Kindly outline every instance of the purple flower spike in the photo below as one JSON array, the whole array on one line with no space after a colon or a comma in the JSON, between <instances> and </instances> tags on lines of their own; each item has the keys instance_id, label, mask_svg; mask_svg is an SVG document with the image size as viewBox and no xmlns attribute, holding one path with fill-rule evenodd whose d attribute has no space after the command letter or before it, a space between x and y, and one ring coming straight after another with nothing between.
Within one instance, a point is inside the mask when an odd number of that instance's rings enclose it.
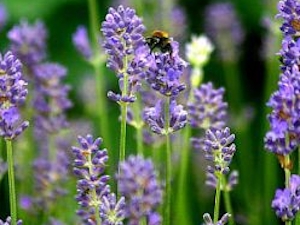
<instances>
[{"instance_id":1,"label":"purple flower spike","mask_svg":"<svg viewBox=\"0 0 300 225\"><path fill-rule=\"evenodd\" d=\"M193 102L188 103L188 110L190 118L190 122L193 127L198 128L202 128L203 130L210 129L221 129L225 126L227 118L227 112L228 104L223 101L224 92L224 88L214 89L214 88L211 82L206 84L202 84L199 88L194 90L194 98Z\"/></svg>"},{"instance_id":2,"label":"purple flower spike","mask_svg":"<svg viewBox=\"0 0 300 225\"><path fill-rule=\"evenodd\" d=\"M21 121L21 116L18 109L24 102L28 92L27 87L26 89L27 84L22 78L22 67L20 61L10 52L7 52L3 57L0 52L0 117L0 136L4 137L8 139L13 139L22 133L29 125L28 121Z\"/></svg>"},{"instance_id":3,"label":"purple flower spike","mask_svg":"<svg viewBox=\"0 0 300 225\"><path fill-rule=\"evenodd\" d=\"M5 6L2 4L0 4L0 32L5 25L7 20L7 12Z\"/></svg>"},{"instance_id":4,"label":"purple flower spike","mask_svg":"<svg viewBox=\"0 0 300 225\"><path fill-rule=\"evenodd\" d=\"M106 196L107 204L103 206L104 210L108 203L109 204L114 204L111 202L111 195L109 198L108 193L110 192L110 188L108 184L109 176L103 174L108 157L106 149L102 150L98 150L102 141L99 137L95 141L91 135L88 135L85 137L78 136L78 141L81 147L72 147L72 150L75 156L74 165L74 173L79 179L77 182L77 194L76 199L81 208L76 212L82 219L86 224L94 224L93 219L99 213L96 209L100 210L103 202L103 197Z\"/></svg>"},{"instance_id":5,"label":"purple flower spike","mask_svg":"<svg viewBox=\"0 0 300 225\"><path fill-rule=\"evenodd\" d=\"M102 220L102 224L105 225L123 225L123 221L125 217L125 198L121 197L118 203L116 197L113 193L106 196L103 196L103 204L101 205L100 212L100 216Z\"/></svg>"},{"instance_id":6,"label":"purple flower spike","mask_svg":"<svg viewBox=\"0 0 300 225\"><path fill-rule=\"evenodd\" d=\"M115 72L119 79L119 84L122 94L118 94L111 92L108 93L108 97L112 100L119 102L131 102L135 101L135 92L139 90L140 84L140 80L144 75L144 71L149 67L150 55L150 50L146 44L143 35L145 28L140 18L136 15L135 10L128 7L119 6L117 9L109 8L109 12L106 16L106 20L102 24L101 30L104 36L103 48L108 56L107 66ZM127 84L126 90L124 90L124 85L125 81Z\"/></svg>"},{"instance_id":7,"label":"purple flower spike","mask_svg":"<svg viewBox=\"0 0 300 225\"><path fill-rule=\"evenodd\" d=\"M288 36L293 35L299 36L300 28L300 3L296 0L282 0L278 3L278 7L279 14L276 16L284 19L283 23L280 29L281 29L284 34Z\"/></svg>"},{"instance_id":8,"label":"purple flower spike","mask_svg":"<svg viewBox=\"0 0 300 225\"><path fill-rule=\"evenodd\" d=\"M182 105L177 105L176 101L175 100L171 100L169 111L170 118L169 123L170 126L167 131L165 125L166 124L165 120L164 105L162 101L158 101L155 106L156 107L150 107L145 109L144 112L144 119L154 133L161 134L173 133L181 129L186 126L187 120L187 112L184 110Z\"/></svg>"},{"instance_id":9,"label":"purple flower spike","mask_svg":"<svg viewBox=\"0 0 300 225\"><path fill-rule=\"evenodd\" d=\"M229 213L225 213L221 218L216 224L215 223L214 224L212 219L210 215L211 214L206 213L203 215L204 225L225 225L228 222L229 218L231 215Z\"/></svg>"},{"instance_id":10,"label":"purple flower spike","mask_svg":"<svg viewBox=\"0 0 300 225\"><path fill-rule=\"evenodd\" d=\"M126 210L126 215L129 219L129 224L139 224L140 219L146 216L149 217L162 202L162 193L161 186L157 180L157 175L154 169L153 163L150 159L146 160L139 156L130 156L128 159L120 164L120 171L117 175L119 191L125 196L127 205ZM156 218L148 218L154 220Z\"/></svg>"},{"instance_id":11,"label":"purple flower spike","mask_svg":"<svg viewBox=\"0 0 300 225\"><path fill-rule=\"evenodd\" d=\"M45 41L47 37L47 33L44 24L38 20L32 27L27 21L22 21L20 25L13 27L8 33L8 37L11 43L11 49L13 53L17 55L17 56L26 66L30 67L40 62L45 59L46 55L46 45Z\"/></svg>"},{"instance_id":12,"label":"purple flower spike","mask_svg":"<svg viewBox=\"0 0 300 225\"><path fill-rule=\"evenodd\" d=\"M235 144L233 142L235 138L234 134L230 134L230 130L227 126L224 130L208 130L206 133L206 137L204 141L204 145L203 149L205 153L205 157L208 161L212 161L213 163L213 167L209 166L208 167L208 172L213 173L216 175L219 173L224 174L226 174L230 171L229 166L231 162L233 156L236 150Z\"/></svg>"},{"instance_id":13,"label":"purple flower spike","mask_svg":"<svg viewBox=\"0 0 300 225\"><path fill-rule=\"evenodd\" d=\"M92 55L92 51L88 36L87 30L86 27L82 26L78 26L76 31L73 35L72 37L73 43L79 53L87 60L89 60L90 59Z\"/></svg>"},{"instance_id":14,"label":"purple flower spike","mask_svg":"<svg viewBox=\"0 0 300 225\"><path fill-rule=\"evenodd\" d=\"M275 195L275 196L272 202L272 207L275 211L276 215L284 221L289 221L293 220L297 212L299 211L300 207L300 176L298 175L292 175L290 179L289 187L282 190L281 189L277 189Z\"/></svg>"},{"instance_id":15,"label":"purple flower spike","mask_svg":"<svg viewBox=\"0 0 300 225\"><path fill-rule=\"evenodd\" d=\"M171 56L169 52L164 53L156 52L151 54L154 56L154 60L151 61L151 66L146 72L146 80L153 89L157 91L163 95L170 97L171 96L176 96L185 89L185 85L180 82L180 79L182 75L184 70L187 66L187 64L184 60L180 58L178 54L179 50L179 45L177 41L172 41L171 43L173 51Z\"/></svg>"},{"instance_id":16,"label":"purple flower spike","mask_svg":"<svg viewBox=\"0 0 300 225\"><path fill-rule=\"evenodd\" d=\"M7 217L5 222L4 220L3 222L0 218L0 225L11 225L11 217ZM22 225L22 220L18 220L17 223L17 225Z\"/></svg>"}]
</instances>

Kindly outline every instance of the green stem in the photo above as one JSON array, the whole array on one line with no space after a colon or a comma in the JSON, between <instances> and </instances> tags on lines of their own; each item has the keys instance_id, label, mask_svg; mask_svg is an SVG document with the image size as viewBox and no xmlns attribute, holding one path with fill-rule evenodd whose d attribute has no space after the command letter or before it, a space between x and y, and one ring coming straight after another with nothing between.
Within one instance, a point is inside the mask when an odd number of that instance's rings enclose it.
<instances>
[{"instance_id":1,"label":"green stem","mask_svg":"<svg viewBox=\"0 0 300 225\"><path fill-rule=\"evenodd\" d=\"M166 204L164 223L166 225L170 225L171 223L171 217L170 219L171 213L171 200L172 192L171 194L172 189L171 185L172 175L171 153L170 135L169 131L170 123L170 117L169 113L170 99L169 97L166 98L165 109L165 120L166 144L166 162L167 160L166 167L166 200L165 204Z\"/></svg>"},{"instance_id":2,"label":"green stem","mask_svg":"<svg viewBox=\"0 0 300 225\"><path fill-rule=\"evenodd\" d=\"M123 102L121 102L121 121L120 140L119 157L119 162L120 162L125 160L126 148L126 127L127 109L127 103ZM124 82L125 84L125 79Z\"/></svg>"},{"instance_id":3,"label":"green stem","mask_svg":"<svg viewBox=\"0 0 300 225\"><path fill-rule=\"evenodd\" d=\"M218 176L216 190L215 194L214 209L214 218L213 220L215 225L218 221L219 215L220 204L221 188L221 179L219 174Z\"/></svg>"},{"instance_id":4,"label":"green stem","mask_svg":"<svg viewBox=\"0 0 300 225\"><path fill-rule=\"evenodd\" d=\"M11 223L12 225L16 225L17 223L17 204L15 187L14 168L13 156L12 149L12 141L7 139L6 140L7 157L8 169L8 174L9 192L10 205Z\"/></svg>"},{"instance_id":5,"label":"green stem","mask_svg":"<svg viewBox=\"0 0 300 225\"><path fill-rule=\"evenodd\" d=\"M231 202L230 193L227 187L227 183L226 179L222 174L222 179L223 193L225 205L226 212L230 214L232 216L229 219L229 225L234 225L234 216Z\"/></svg>"},{"instance_id":6,"label":"green stem","mask_svg":"<svg viewBox=\"0 0 300 225\"><path fill-rule=\"evenodd\" d=\"M289 188L289 185L291 173L290 169L286 168L284 168L285 178L285 187L288 188ZM289 164L290 160L290 159L289 155L285 155L284 158L285 156L284 160L287 165Z\"/></svg>"},{"instance_id":7,"label":"green stem","mask_svg":"<svg viewBox=\"0 0 300 225\"><path fill-rule=\"evenodd\" d=\"M178 182L178 186L176 208L176 214L175 212L177 224L187 224L185 225L191 224L191 220L189 218L191 217L187 216L189 212L187 204L187 184L186 180L188 176L187 174L190 156L190 145L191 127L187 126L184 131L184 139L183 148L181 152L180 160L180 164Z\"/></svg>"}]
</instances>

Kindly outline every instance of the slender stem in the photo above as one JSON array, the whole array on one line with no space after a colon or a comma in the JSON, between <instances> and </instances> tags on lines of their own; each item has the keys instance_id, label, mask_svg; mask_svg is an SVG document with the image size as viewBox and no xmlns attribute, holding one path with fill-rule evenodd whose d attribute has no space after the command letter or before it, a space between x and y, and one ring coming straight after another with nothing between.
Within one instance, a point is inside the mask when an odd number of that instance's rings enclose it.
<instances>
[{"instance_id":1,"label":"slender stem","mask_svg":"<svg viewBox=\"0 0 300 225\"><path fill-rule=\"evenodd\" d=\"M17 204L15 187L14 168L13 156L12 149L12 141L7 139L6 140L7 157L8 169L8 174L9 192L10 205L11 223L12 225L16 225L17 223Z\"/></svg>"},{"instance_id":2,"label":"slender stem","mask_svg":"<svg viewBox=\"0 0 300 225\"><path fill-rule=\"evenodd\" d=\"M288 188L289 188L289 185L291 173L290 169L286 168L284 168L285 176L285 187ZM284 159L285 163L288 165L290 161L290 156L288 155L286 155Z\"/></svg>"},{"instance_id":3,"label":"slender stem","mask_svg":"<svg viewBox=\"0 0 300 225\"><path fill-rule=\"evenodd\" d=\"M227 183L226 179L222 174L222 179L223 193L225 205L226 212L230 214L232 216L229 219L229 225L234 225L234 216L231 202L230 193L227 187Z\"/></svg>"},{"instance_id":4,"label":"slender stem","mask_svg":"<svg viewBox=\"0 0 300 225\"><path fill-rule=\"evenodd\" d=\"M139 222L140 222L139 225L147 225L147 221L145 216L141 218Z\"/></svg>"},{"instance_id":5,"label":"slender stem","mask_svg":"<svg viewBox=\"0 0 300 225\"><path fill-rule=\"evenodd\" d=\"M166 162L167 160L166 167L166 200L165 204L166 204L164 223L166 225L170 225L171 223L171 217L170 219L171 213L171 200L172 192L171 194L172 189L171 182L172 178L172 174L171 155L170 134L169 132L170 122L169 108L170 104L170 98L168 97L166 98L165 109L165 118L166 144Z\"/></svg>"},{"instance_id":6,"label":"slender stem","mask_svg":"<svg viewBox=\"0 0 300 225\"><path fill-rule=\"evenodd\" d=\"M123 161L125 160L126 150L126 127L127 109L127 103L123 102L121 102L121 121L120 140L119 157L119 161Z\"/></svg>"},{"instance_id":7,"label":"slender stem","mask_svg":"<svg viewBox=\"0 0 300 225\"><path fill-rule=\"evenodd\" d=\"M215 225L218 221L219 215L220 204L221 188L221 178L219 174L218 176L216 190L215 196L214 209L214 218L213 220Z\"/></svg>"}]
</instances>

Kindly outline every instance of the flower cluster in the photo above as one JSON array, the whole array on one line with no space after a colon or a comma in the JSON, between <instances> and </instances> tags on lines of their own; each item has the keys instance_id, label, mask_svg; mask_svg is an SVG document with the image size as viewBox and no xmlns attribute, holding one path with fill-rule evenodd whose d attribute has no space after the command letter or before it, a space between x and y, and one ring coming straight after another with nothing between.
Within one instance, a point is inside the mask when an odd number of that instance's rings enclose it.
<instances>
[{"instance_id":1,"label":"flower cluster","mask_svg":"<svg viewBox=\"0 0 300 225\"><path fill-rule=\"evenodd\" d=\"M178 53L179 49L179 44L175 40L171 42L172 51L172 55L168 52L164 53L156 52L150 55L155 58L149 62L151 62L150 67L147 71L145 71L146 76L146 80L153 89L164 95L168 97L172 96L176 96L185 89L185 85L180 82L180 79L183 74L184 70L187 66L187 63L183 59L179 57Z\"/></svg>"},{"instance_id":2,"label":"flower cluster","mask_svg":"<svg viewBox=\"0 0 300 225\"><path fill-rule=\"evenodd\" d=\"M282 42L282 48L280 51L281 60L283 64L281 68L282 70L278 84L278 89L272 95L268 103L268 104L272 109L271 115L268 115L271 129L265 136L265 145L268 150L274 153L282 155L290 154L300 143L300 114L299 105L300 101L299 94L300 86L299 69L300 43L298 37L297 23L299 23L299 3L294 0L281 0L278 5L279 12L278 16L284 19L281 29L284 34L284 38Z\"/></svg>"},{"instance_id":3,"label":"flower cluster","mask_svg":"<svg viewBox=\"0 0 300 225\"><path fill-rule=\"evenodd\" d=\"M300 176L296 175L292 175L290 179L289 187L282 190L280 189L276 190L275 196L272 202L272 207L275 211L277 216L283 220L281 221L288 221L293 220L293 219L300 208L300 192L299 194L300 186Z\"/></svg>"},{"instance_id":4,"label":"flower cluster","mask_svg":"<svg viewBox=\"0 0 300 225\"><path fill-rule=\"evenodd\" d=\"M108 97L114 101L131 102L136 101L135 92L140 88L140 80L144 75L144 69L148 67L150 51L148 47L145 44L143 33L145 29L141 19L136 15L135 10L128 7L119 6L117 9L110 8L105 20L102 24L101 32L102 30L104 37L103 47L108 56L107 65L110 69L116 72L119 79L119 84L122 94L117 94L111 91L108 93Z\"/></svg>"},{"instance_id":5,"label":"flower cluster","mask_svg":"<svg viewBox=\"0 0 300 225\"><path fill-rule=\"evenodd\" d=\"M5 221L2 221L0 218L0 225L11 225L11 217L7 217ZM18 220L17 223L17 225L22 225L22 221L20 220Z\"/></svg>"},{"instance_id":6,"label":"flower cluster","mask_svg":"<svg viewBox=\"0 0 300 225\"><path fill-rule=\"evenodd\" d=\"M276 16L284 19L284 21L281 27L282 32L286 35L294 35L299 36L300 26L300 3L296 0L280 0L278 4L278 8L279 14Z\"/></svg>"},{"instance_id":7,"label":"flower cluster","mask_svg":"<svg viewBox=\"0 0 300 225\"><path fill-rule=\"evenodd\" d=\"M228 174L230 170L229 167L230 164L233 156L236 150L235 144L233 142L235 138L235 135L230 133L230 130L227 126L225 129L221 130L209 130L206 132L206 136L203 142L204 144L203 149L205 153L205 158L209 161L213 162L213 166L209 165L207 169L209 173L213 174L216 176L223 174Z\"/></svg>"},{"instance_id":8,"label":"flower cluster","mask_svg":"<svg viewBox=\"0 0 300 225\"><path fill-rule=\"evenodd\" d=\"M28 92L27 87L27 83L23 80L22 67L21 62L11 52L7 52L4 56L0 53L0 102L0 136L1 136L7 139L13 139L22 133L29 125L28 121L21 121L21 117L20 113L18 109L24 102Z\"/></svg>"},{"instance_id":9,"label":"flower cluster","mask_svg":"<svg viewBox=\"0 0 300 225\"><path fill-rule=\"evenodd\" d=\"M165 108L163 103L160 99L154 107L145 108L143 117L146 122L149 125L152 132L159 134L167 134L175 132L181 129L186 125L187 121L187 112L184 110L182 105L177 105L176 101L174 100L173 99L170 103L169 112L169 119L168 123L170 127L166 128L166 121L164 108Z\"/></svg>"},{"instance_id":10,"label":"flower cluster","mask_svg":"<svg viewBox=\"0 0 300 225\"><path fill-rule=\"evenodd\" d=\"M140 224L139 221L146 217L148 221L147 225L148 224L160 224L155 222L160 221L159 216L155 211L158 206L162 203L162 193L161 186L157 180L157 175L155 172L154 167L151 160L144 159L140 156L131 156L125 161L120 163L120 170L117 176L118 182L118 186L120 193L124 195L127 201L126 214L129 219L129 224L134 225Z\"/></svg>"},{"instance_id":11,"label":"flower cluster","mask_svg":"<svg viewBox=\"0 0 300 225\"><path fill-rule=\"evenodd\" d=\"M8 32L8 37L11 43L10 49L21 61L24 64L29 68L34 65L43 61L46 57L46 44L45 39L46 41L47 33L44 25L41 21L37 21L32 27L27 21L22 21L20 25L17 25L12 29Z\"/></svg>"},{"instance_id":12,"label":"flower cluster","mask_svg":"<svg viewBox=\"0 0 300 225\"><path fill-rule=\"evenodd\" d=\"M35 118L36 131L38 135L41 131L44 133L54 133L68 126L65 116L64 112L71 107L72 104L68 98L68 94L70 87L67 85L62 84L61 80L66 76L66 69L62 66L58 64L52 63L43 63L34 67L34 72L36 79L36 87L34 95L33 104L34 107L38 112Z\"/></svg>"},{"instance_id":13,"label":"flower cluster","mask_svg":"<svg viewBox=\"0 0 300 225\"><path fill-rule=\"evenodd\" d=\"M228 2L229 3L214 3L207 7L206 12L205 18L206 22L206 29L208 34L216 44L219 51L220 58L225 61L235 61L237 57L238 49L242 42L244 38L244 33L239 20L232 4Z\"/></svg>"},{"instance_id":14,"label":"flower cluster","mask_svg":"<svg viewBox=\"0 0 300 225\"><path fill-rule=\"evenodd\" d=\"M110 188L108 184L109 176L104 174L105 166L108 160L107 150L99 150L99 147L102 141L99 137L95 141L91 135L84 137L79 136L78 141L81 147L73 147L72 150L75 156L74 165L74 173L79 179L77 182L77 194L76 199L81 208L77 213L86 224L97 224L94 220L101 217L103 224L116 224L121 225L124 218L124 199L123 197L117 202L114 194L110 194Z\"/></svg>"},{"instance_id":15,"label":"flower cluster","mask_svg":"<svg viewBox=\"0 0 300 225\"><path fill-rule=\"evenodd\" d=\"M198 89L194 89L193 101L188 103L188 110L190 118L190 122L191 126L205 130L208 129L221 129L225 127L227 116L227 110L228 104L223 101L224 88L214 89L212 83L209 83L201 85Z\"/></svg>"}]
</instances>

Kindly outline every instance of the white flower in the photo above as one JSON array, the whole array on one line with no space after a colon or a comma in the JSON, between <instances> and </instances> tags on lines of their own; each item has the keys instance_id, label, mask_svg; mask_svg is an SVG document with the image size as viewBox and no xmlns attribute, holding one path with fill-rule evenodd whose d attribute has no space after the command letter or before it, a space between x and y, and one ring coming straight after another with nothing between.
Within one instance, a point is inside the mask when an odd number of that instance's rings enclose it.
<instances>
[{"instance_id":1,"label":"white flower","mask_svg":"<svg viewBox=\"0 0 300 225\"><path fill-rule=\"evenodd\" d=\"M214 49L214 47L211 41L204 35L199 35L201 36L192 36L192 38L191 42L186 45L186 57L187 59L193 67L203 67L208 61L211 53Z\"/></svg>"}]
</instances>

